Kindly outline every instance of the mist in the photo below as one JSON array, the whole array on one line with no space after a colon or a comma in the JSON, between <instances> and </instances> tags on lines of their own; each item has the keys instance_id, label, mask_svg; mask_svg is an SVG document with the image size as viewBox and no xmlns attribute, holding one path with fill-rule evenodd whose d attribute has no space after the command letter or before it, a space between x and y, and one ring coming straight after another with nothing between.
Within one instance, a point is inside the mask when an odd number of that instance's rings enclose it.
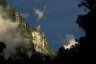
<instances>
[{"instance_id":1,"label":"mist","mask_svg":"<svg viewBox=\"0 0 96 64\"><path fill-rule=\"evenodd\" d=\"M27 49L24 51L27 51L25 53L29 56L31 55L29 55L31 52L31 50L27 50L32 47L31 46L29 40L24 38L18 30L19 26L19 23L17 22L11 21L13 20L6 18L8 19L3 18L3 13L1 13L1 10L0 12L0 42L4 42L5 46L6 44L6 50L5 48L3 54L6 60L7 59L9 58L7 57L12 57L16 55L17 53L16 52L16 48L22 48L22 50ZM7 16L6 14L5 16ZM1 8L0 11L1 9L2 10Z\"/></svg>"}]
</instances>

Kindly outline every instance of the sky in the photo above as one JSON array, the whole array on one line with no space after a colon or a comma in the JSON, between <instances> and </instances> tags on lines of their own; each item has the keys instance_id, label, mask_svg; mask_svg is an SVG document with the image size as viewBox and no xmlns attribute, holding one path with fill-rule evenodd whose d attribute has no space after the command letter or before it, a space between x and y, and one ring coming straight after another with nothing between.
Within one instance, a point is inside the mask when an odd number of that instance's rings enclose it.
<instances>
[{"instance_id":1,"label":"sky","mask_svg":"<svg viewBox=\"0 0 96 64\"><path fill-rule=\"evenodd\" d=\"M80 37L85 35L85 33L78 25L77 23L76 25L76 21L79 14L83 14L84 12L84 10L83 9L78 7L79 2L80 4L79 0L6 0L10 6L16 9L26 21L29 25L35 27L33 26L38 26L42 30L44 31L47 39L50 45L56 50L58 50L62 45L66 44L66 36L68 35L72 35L76 38L79 39Z\"/></svg>"}]
</instances>

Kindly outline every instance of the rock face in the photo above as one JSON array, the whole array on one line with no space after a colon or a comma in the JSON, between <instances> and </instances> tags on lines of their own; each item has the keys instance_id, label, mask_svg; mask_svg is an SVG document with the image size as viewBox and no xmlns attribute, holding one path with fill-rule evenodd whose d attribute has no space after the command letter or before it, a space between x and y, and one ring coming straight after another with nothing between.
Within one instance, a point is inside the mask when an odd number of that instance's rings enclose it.
<instances>
[{"instance_id":1,"label":"rock face","mask_svg":"<svg viewBox=\"0 0 96 64\"><path fill-rule=\"evenodd\" d=\"M35 50L41 53L43 52L48 53L48 50L46 49L45 44L46 43L44 39L44 36L43 35L41 36L40 32L37 31L34 31L32 32L33 42L35 46ZM44 42L45 42L45 43Z\"/></svg>"},{"instance_id":2,"label":"rock face","mask_svg":"<svg viewBox=\"0 0 96 64\"><path fill-rule=\"evenodd\" d=\"M49 45L45 37L45 36L44 32L43 32L37 28L31 27L27 24L25 20L20 16L19 12L18 12L14 9L9 6L5 1L6 0L0 0L0 14L2 14L3 19L9 19L13 22L17 22L18 23L18 27L17 32L21 33L19 34L23 36L22 37L26 40L30 42L30 45L33 53L36 52L42 53L46 55L46 54L50 55L54 55L55 54L53 50Z\"/></svg>"}]
</instances>

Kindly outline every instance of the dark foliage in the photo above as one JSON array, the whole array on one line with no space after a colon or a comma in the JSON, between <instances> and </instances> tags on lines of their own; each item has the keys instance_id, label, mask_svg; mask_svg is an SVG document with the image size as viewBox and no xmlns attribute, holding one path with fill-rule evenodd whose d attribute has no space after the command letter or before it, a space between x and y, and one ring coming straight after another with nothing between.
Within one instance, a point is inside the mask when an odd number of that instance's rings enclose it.
<instances>
[{"instance_id":1,"label":"dark foliage","mask_svg":"<svg viewBox=\"0 0 96 64\"><path fill-rule=\"evenodd\" d=\"M6 46L3 42L0 42L0 53L4 51L2 50L7 47Z\"/></svg>"},{"instance_id":2,"label":"dark foliage","mask_svg":"<svg viewBox=\"0 0 96 64\"><path fill-rule=\"evenodd\" d=\"M61 47L58 52L57 57L56 57L54 62L56 63L54 64L60 64L58 63L63 64L72 64L70 63L77 64L79 61L79 54L80 56L78 49L77 51L78 47L78 44L77 47L74 47L70 49L66 49L65 51L64 47Z\"/></svg>"},{"instance_id":3,"label":"dark foliage","mask_svg":"<svg viewBox=\"0 0 96 64\"><path fill-rule=\"evenodd\" d=\"M81 37L80 40L80 48L79 48L81 52L81 62L91 62L91 63L96 61L92 60L95 58L95 53L96 43L95 39L96 33L96 0L83 0L83 2L79 5L84 6L88 9L89 9L88 13L84 15L80 15L77 20L77 22L81 28L85 30L86 34L85 37Z\"/></svg>"},{"instance_id":4,"label":"dark foliage","mask_svg":"<svg viewBox=\"0 0 96 64\"><path fill-rule=\"evenodd\" d=\"M6 45L2 42L0 42L0 54L4 53L3 52L4 48L6 48ZM4 63L4 57L1 55L0 56L0 64L3 63Z\"/></svg>"}]
</instances>

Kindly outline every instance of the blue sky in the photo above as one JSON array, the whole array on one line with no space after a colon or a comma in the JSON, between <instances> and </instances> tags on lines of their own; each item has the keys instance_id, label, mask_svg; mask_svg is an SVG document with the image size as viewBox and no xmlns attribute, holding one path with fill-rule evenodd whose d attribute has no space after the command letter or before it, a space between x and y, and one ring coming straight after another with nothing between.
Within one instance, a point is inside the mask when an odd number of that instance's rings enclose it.
<instances>
[{"instance_id":1,"label":"blue sky","mask_svg":"<svg viewBox=\"0 0 96 64\"><path fill-rule=\"evenodd\" d=\"M20 13L25 19L30 26L36 26L40 25L42 30L45 32L46 36L47 39L50 45L56 50L59 50L57 49L66 43L65 40L66 42L66 35L69 34L73 35L77 38L79 39L81 36L85 36L83 35L85 34L83 30L79 28L78 24L76 24L77 16L77 15L85 13L84 12L84 10L80 8L79 9L77 5L80 3L79 0L6 0L9 4L10 5L20 12ZM44 16L38 21L34 9L37 9L43 12L44 12Z\"/></svg>"}]
</instances>

